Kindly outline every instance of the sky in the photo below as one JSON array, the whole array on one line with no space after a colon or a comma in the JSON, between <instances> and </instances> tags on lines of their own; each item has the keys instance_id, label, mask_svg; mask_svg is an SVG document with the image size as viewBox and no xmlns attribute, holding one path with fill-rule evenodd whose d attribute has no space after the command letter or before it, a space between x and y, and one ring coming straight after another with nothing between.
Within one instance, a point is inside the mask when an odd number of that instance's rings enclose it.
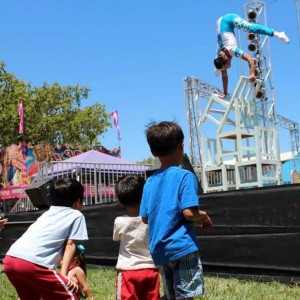
<instances>
[{"instance_id":1,"label":"sky","mask_svg":"<svg viewBox=\"0 0 300 300\"><path fill-rule=\"evenodd\" d=\"M116 128L112 125L99 140L104 147L112 149L120 145L123 159L134 162L142 160L152 156L145 138L145 127L152 121L175 121L182 127L187 139L186 107L184 93L184 77L193 76L221 89L221 78L215 77L213 63L216 45L216 22L219 17L227 13L236 13L244 17L244 4L254 2L239 0L155 0L149 1L133 0L0 0L0 60L5 62L7 71L16 75L18 79L29 82L34 86L41 86L43 82L87 86L91 89L88 99L82 105L91 105L96 102L104 105L108 113L118 110L121 140L119 143ZM270 39L272 70L277 113L295 122L300 122L300 44L298 30L296 4L295 0L265 0L268 25L279 31L285 31L291 42L287 45L274 38ZM239 59L234 58L229 73L229 90L233 91L240 75ZM280 129L280 151L285 152L290 150L289 131ZM242 40L247 33L241 32ZM185 152L189 152L186 141ZM248 48L244 42L243 49Z\"/></svg>"}]
</instances>

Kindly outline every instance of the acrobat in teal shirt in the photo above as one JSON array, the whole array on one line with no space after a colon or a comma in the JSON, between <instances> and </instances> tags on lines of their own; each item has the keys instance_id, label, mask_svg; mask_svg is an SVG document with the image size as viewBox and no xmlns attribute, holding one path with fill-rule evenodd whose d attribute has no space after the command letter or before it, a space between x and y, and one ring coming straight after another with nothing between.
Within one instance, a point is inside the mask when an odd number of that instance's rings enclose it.
<instances>
[{"instance_id":1,"label":"acrobat in teal shirt","mask_svg":"<svg viewBox=\"0 0 300 300\"><path fill-rule=\"evenodd\" d=\"M234 33L235 28L248 32L270 36L273 36L274 32L274 29L257 23L251 23L245 20L238 15L233 13L229 13L218 19L217 24L217 54L225 48L228 50L231 56L242 57L244 52L241 48L237 47L237 42Z\"/></svg>"}]
</instances>

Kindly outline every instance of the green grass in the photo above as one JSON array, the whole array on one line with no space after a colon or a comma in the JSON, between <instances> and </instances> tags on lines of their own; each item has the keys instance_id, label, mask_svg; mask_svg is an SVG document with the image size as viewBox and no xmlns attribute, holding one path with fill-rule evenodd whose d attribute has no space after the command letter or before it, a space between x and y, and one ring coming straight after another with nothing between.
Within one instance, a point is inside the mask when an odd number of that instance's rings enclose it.
<instances>
[{"instance_id":1,"label":"green grass","mask_svg":"<svg viewBox=\"0 0 300 300\"><path fill-rule=\"evenodd\" d=\"M297 285L292 285L282 284L275 282L265 282L247 281L235 279L228 279L212 277L205 277L206 296L198 297L194 298L206 300L210 299L219 300L293 300L300 299L300 287ZM113 268L108 269L104 268L90 269L88 271L88 282L93 294L97 300L115 300L115 277L116 273ZM3 300L17 299L17 294L3 273L0 273L0 299Z\"/></svg>"}]
</instances>

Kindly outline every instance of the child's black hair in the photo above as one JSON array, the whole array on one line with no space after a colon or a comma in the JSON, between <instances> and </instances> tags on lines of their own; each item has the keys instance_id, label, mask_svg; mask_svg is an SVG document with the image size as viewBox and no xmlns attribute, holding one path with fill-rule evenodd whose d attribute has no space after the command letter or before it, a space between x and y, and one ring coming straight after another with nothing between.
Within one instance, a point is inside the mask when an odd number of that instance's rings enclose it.
<instances>
[{"instance_id":1,"label":"child's black hair","mask_svg":"<svg viewBox=\"0 0 300 300\"><path fill-rule=\"evenodd\" d=\"M183 131L179 125L174 122L163 121L159 123L152 122L147 126L146 133L147 141L150 147L152 154L156 157L164 156L170 154L174 152L180 143L183 143L184 137Z\"/></svg>"},{"instance_id":2,"label":"child's black hair","mask_svg":"<svg viewBox=\"0 0 300 300\"><path fill-rule=\"evenodd\" d=\"M120 203L121 204L125 207L131 207L139 205L141 201L145 180L142 176L136 175L125 175L116 182L115 189L116 194Z\"/></svg>"},{"instance_id":3,"label":"child's black hair","mask_svg":"<svg viewBox=\"0 0 300 300\"><path fill-rule=\"evenodd\" d=\"M68 178L63 178L56 181L54 181L50 188L51 204L55 206L59 206L72 207L75 202L76 202L79 198L82 203L83 201L83 197L84 189L81 183L74 179Z\"/></svg>"}]
</instances>

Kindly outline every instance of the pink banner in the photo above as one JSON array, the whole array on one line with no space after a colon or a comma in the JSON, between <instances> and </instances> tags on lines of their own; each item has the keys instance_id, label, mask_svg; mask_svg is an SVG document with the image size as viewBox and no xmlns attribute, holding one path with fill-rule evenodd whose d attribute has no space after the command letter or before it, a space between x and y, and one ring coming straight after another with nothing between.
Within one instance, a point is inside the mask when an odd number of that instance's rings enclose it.
<instances>
[{"instance_id":1,"label":"pink banner","mask_svg":"<svg viewBox=\"0 0 300 300\"><path fill-rule=\"evenodd\" d=\"M84 197L95 197L97 193L98 197L114 197L115 195L114 185L110 184L110 185L101 184L95 185L88 184L84 184ZM24 185L20 186L10 186L5 188L1 188L0 191L0 200L12 199L19 198L26 196L25 189L28 188L28 185Z\"/></svg>"},{"instance_id":2,"label":"pink banner","mask_svg":"<svg viewBox=\"0 0 300 300\"><path fill-rule=\"evenodd\" d=\"M28 188L28 185L24 185L20 186L10 186L5 188L1 188L0 191L0 198L1 200L12 199L21 198L25 196L26 196L25 189Z\"/></svg>"},{"instance_id":3,"label":"pink banner","mask_svg":"<svg viewBox=\"0 0 300 300\"><path fill-rule=\"evenodd\" d=\"M114 185L110 184L110 185L101 184L95 185L88 184L84 184L84 197L95 197L96 194L101 197L114 197L115 195Z\"/></svg>"}]
</instances>

